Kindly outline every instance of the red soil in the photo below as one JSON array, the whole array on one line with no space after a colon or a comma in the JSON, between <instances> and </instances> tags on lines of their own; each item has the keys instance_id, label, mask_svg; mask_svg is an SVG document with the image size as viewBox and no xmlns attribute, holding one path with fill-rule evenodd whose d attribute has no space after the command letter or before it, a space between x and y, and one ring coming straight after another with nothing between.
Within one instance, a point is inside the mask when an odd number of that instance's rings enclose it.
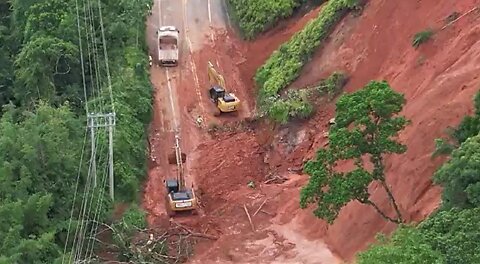
<instances>
[{"instance_id":1,"label":"red soil","mask_svg":"<svg viewBox=\"0 0 480 264\"><path fill-rule=\"evenodd\" d=\"M478 18L479 13L473 13L459 20L448 28L436 32L432 40L424 44L417 50L410 45L414 34L429 27L438 30L445 25L445 18L454 11L465 13L480 3L474 0L457 2L432 0L426 1L370 1L360 18L349 17L340 24L332 35L332 39L303 70L301 78L292 85L300 87L312 84L336 70L343 70L351 77L345 91L349 92L359 89L369 81L375 79L386 79L395 90L405 94L407 101L402 114L413 122L401 134L399 139L407 145L408 151L403 155L388 157L386 161L388 180L407 220L420 221L433 211L439 204L440 189L432 185L431 176L443 160L430 158L434 148L434 139L444 136L447 128L458 124L464 115L472 113L472 97L478 89L477 79L480 74L479 54L480 48ZM393 225L385 223L371 208L352 202L345 208L332 226L323 234L319 234L317 238L324 238L329 246L343 258L348 259L371 242L376 232L388 232L394 229ZM384 193L372 185L373 199L386 208L388 201ZM318 117L317 122L326 123L328 119ZM319 148L320 144L314 144L314 149Z\"/></svg>"},{"instance_id":2,"label":"red soil","mask_svg":"<svg viewBox=\"0 0 480 264\"><path fill-rule=\"evenodd\" d=\"M183 146L188 155L188 172L198 191L202 204L202 215L181 220L192 229L220 237L217 241L199 240L192 263L293 263L340 263L341 259L350 261L357 252L373 241L376 232L391 232L395 227L381 219L371 208L353 202L341 211L339 218L330 226L313 216L310 210L300 210L299 205L299 190L307 180L306 176L296 174L304 162L313 156L315 151L327 143L322 133L328 131L328 121L334 114L334 103L323 102L314 117L310 121L293 123L285 127L277 128L261 123L231 123L252 116L255 108L255 86L252 78L256 70L280 44L288 39L318 13L318 8L300 19L294 19L252 42L239 41L231 32L215 30L213 42L209 42L199 51L192 54L181 64L188 65L191 60L196 66L196 72L185 66L175 75L178 94L193 94L196 74L203 98L180 96L178 102L182 117ZM480 73L480 27L476 25L478 13L473 13L434 35L433 39L416 50L411 45L412 35L429 27L442 28L444 19L454 11L465 13L480 1L468 0L457 3L445 0L401 1L370 0L360 17L347 17L336 29L331 38L304 69L301 77L291 86L300 87L312 84L336 70L343 70L351 77L345 91L351 92L360 88L372 79L386 79L396 90L405 94L407 101L403 114L413 122L400 134L400 140L406 144L409 150L403 155L387 157L387 176L405 218L410 221L420 221L431 213L439 204L440 189L432 185L430 177L443 160L429 158L434 149L434 139L445 135L446 128L457 124L464 115L471 113L471 99L477 89L476 80ZM238 115L216 118L211 113L213 104L207 100L204 87L208 85L206 61L211 60L226 77L227 88L239 96L245 108ZM161 177L152 171L145 189L145 206L150 213L149 221L152 226L162 223L161 203L163 194L156 189ZM201 114L203 106L208 123L217 123L219 130L233 130L210 135L194 126L194 117ZM389 211L386 195L372 183L373 200ZM270 173L289 179L283 184L263 184ZM166 143L158 143L157 148L170 149L169 141L152 134L151 137ZM254 233L244 210L244 204L249 210L255 229ZM263 210L253 214L267 197ZM255 183L254 189L247 186L250 181ZM154 119L152 126L159 126L158 120ZM168 167L161 167L156 170L168 171Z\"/></svg>"}]
</instances>

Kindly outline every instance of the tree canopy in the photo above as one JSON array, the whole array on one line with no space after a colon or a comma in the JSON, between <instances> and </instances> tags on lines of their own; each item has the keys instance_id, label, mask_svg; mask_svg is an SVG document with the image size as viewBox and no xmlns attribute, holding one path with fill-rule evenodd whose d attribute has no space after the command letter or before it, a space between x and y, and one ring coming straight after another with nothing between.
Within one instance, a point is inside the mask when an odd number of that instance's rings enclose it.
<instances>
[{"instance_id":1,"label":"tree canopy","mask_svg":"<svg viewBox=\"0 0 480 264\"><path fill-rule=\"evenodd\" d=\"M93 112L109 111L109 96L104 46L108 53L114 101L118 116L114 139L116 191L118 200L136 202L141 179L145 173L146 138L145 127L150 120L151 104L151 86L148 79L144 26L146 2L151 4L151 0L127 1L20 0L0 1L0 99L0 105L4 107L0 114L0 239L0 263L54 263L70 250L74 231L82 224L79 220L83 201L89 206L85 211L85 228L92 229L94 219L106 220L111 206L102 185L89 192L84 192L85 186L89 186L88 167L90 143L86 133L85 105ZM106 163L104 157L99 154L96 159L100 178ZM95 141L99 151L105 144L105 135L100 130ZM99 17L99 2L103 15L102 24ZM68 228L72 233L67 241ZM104 28L105 42L100 28ZM92 240L87 240L85 244L91 245ZM86 234L81 240L92 234Z\"/></svg>"},{"instance_id":2,"label":"tree canopy","mask_svg":"<svg viewBox=\"0 0 480 264\"><path fill-rule=\"evenodd\" d=\"M392 90L387 82L372 81L359 91L341 96L336 104L336 113L335 120L336 124L331 127L329 133L329 144L328 148L318 150L316 158L306 163L304 170L310 175L309 183L301 190L301 207L304 208L309 204L314 202L317 206L313 214L330 222L336 218L341 208L353 200L372 206L387 220L398 223L402 222L401 214L397 206L392 193L386 182L384 167L383 154L400 154L406 152L406 147L395 140L398 134L409 122L403 117L398 115L405 102L404 96ZM396 217L391 217L386 214L369 198L368 187L374 181L378 181L385 190L396 213ZM336 169L339 161L351 161L355 164L355 168L348 172L341 172ZM373 166L373 170L368 170L364 161L366 157Z\"/></svg>"},{"instance_id":3,"label":"tree canopy","mask_svg":"<svg viewBox=\"0 0 480 264\"><path fill-rule=\"evenodd\" d=\"M480 263L480 214L480 136L477 128L474 124L478 121L480 105L480 91L474 98L476 113L472 116L466 116L454 132L453 136L461 145L451 153L451 159L441 166L434 175L434 181L443 186L442 206L428 218L416 226L402 227L395 232L390 239L386 239L382 234L379 238L379 243L374 244L366 251L358 255L359 263L444 263L448 264L465 263Z\"/></svg>"}]
</instances>

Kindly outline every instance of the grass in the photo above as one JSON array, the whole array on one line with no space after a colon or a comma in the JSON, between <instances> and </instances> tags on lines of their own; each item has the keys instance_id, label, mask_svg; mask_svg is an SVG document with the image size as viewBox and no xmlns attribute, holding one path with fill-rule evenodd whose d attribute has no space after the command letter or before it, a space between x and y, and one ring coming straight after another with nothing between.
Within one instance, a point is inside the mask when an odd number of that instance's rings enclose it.
<instances>
[{"instance_id":1,"label":"grass","mask_svg":"<svg viewBox=\"0 0 480 264\"><path fill-rule=\"evenodd\" d=\"M414 48L418 48L421 44L425 43L431 39L434 33L433 30L429 29L426 29L426 30L419 32L415 34L412 41L412 45Z\"/></svg>"}]
</instances>

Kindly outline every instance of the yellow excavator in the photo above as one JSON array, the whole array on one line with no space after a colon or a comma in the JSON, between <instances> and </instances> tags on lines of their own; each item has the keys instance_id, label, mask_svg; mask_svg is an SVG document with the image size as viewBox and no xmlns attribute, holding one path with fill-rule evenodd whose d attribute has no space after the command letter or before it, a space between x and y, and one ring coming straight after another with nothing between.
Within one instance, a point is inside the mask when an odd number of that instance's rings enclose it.
<instances>
[{"instance_id":1,"label":"yellow excavator","mask_svg":"<svg viewBox=\"0 0 480 264\"><path fill-rule=\"evenodd\" d=\"M184 169L183 164L186 160L186 154L182 153L180 147L180 138L177 132L175 136L175 152L168 156L168 160L169 164L177 164L177 175L176 179L165 179L165 185L167 192L167 197L168 205L167 212L169 216L173 216L179 211L192 211L193 214L197 214L196 210L198 205L196 196L192 184L191 188L187 188L186 185L184 175Z\"/></svg>"},{"instance_id":2,"label":"yellow excavator","mask_svg":"<svg viewBox=\"0 0 480 264\"><path fill-rule=\"evenodd\" d=\"M209 95L212 102L216 104L216 106L220 112L218 114L222 113L231 112L237 111L240 104L240 100L236 97L234 93L228 93L226 90L224 77L215 69L212 63L208 60L208 76L210 84Z\"/></svg>"}]
</instances>

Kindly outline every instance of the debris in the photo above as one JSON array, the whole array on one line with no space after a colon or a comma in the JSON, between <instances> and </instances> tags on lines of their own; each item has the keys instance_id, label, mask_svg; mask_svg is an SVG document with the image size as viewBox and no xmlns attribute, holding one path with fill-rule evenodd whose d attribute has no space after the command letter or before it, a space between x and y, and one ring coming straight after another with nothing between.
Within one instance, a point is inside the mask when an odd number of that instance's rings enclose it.
<instances>
[{"instance_id":1,"label":"debris","mask_svg":"<svg viewBox=\"0 0 480 264\"><path fill-rule=\"evenodd\" d=\"M446 28L459 20L463 17L473 12L474 11L478 10L480 7L479 6L472 8L472 9L465 13L466 14L461 15L452 21L447 24L443 27L442 26L441 30L447 29Z\"/></svg>"},{"instance_id":2,"label":"debris","mask_svg":"<svg viewBox=\"0 0 480 264\"><path fill-rule=\"evenodd\" d=\"M249 181L247 185L248 187L254 189L255 187L255 183L253 181Z\"/></svg>"},{"instance_id":3,"label":"debris","mask_svg":"<svg viewBox=\"0 0 480 264\"><path fill-rule=\"evenodd\" d=\"M197 126L201 128L203 123L203 119L200 115L196 118L196 122Z\"/></svg>"},{"instance_id":4,"label":"debris","mask_svg":"<svg viewBox=\"0 0 480 264\"><path fill-rule=\"evenodd\" d=\"M263 206L266 202L268 199L267 197L264 201L255 212L253 215L254 216L261 210Z\"/></svg>"},{"instance_id":5,"label":"debris","mask_svg":"<svg viewBox=\"0 0 480 264\"><path fill-rule=\"evenodd\" d=\"M279 174L270 173L266 178L268 180L264 181L264 184L275 183L275 184L279 184L283 183L288 180L288 178L281 176L277 175Z\"/></svg>"},{"instance_id":6,"label":"debris","mask_svg":"<svg viewBox=\"0 0 480 264\"><path fill-rule=\"evenodd\" d=\"M175 224L178 228L179 227L184 230L190 235L194 237L207 238L205 239L216 240L218 239L218 237L210 235L203 233L198 233L194 232L186 227L182 225L175 221L171 220L171 222Z\"/></svg>"},{"instance_id":7,"label":"debris","mask_svg":"<svg viewBox=\"0 0 480 264\"><path fill-rule=\"evenodd\" d=\"M255 232L255 228L254 226L251 218L247 208L245 204L244 203L243 207L250 223L252 230L253 231Z\"/></svg>"},{"instance_id":8,"label":"debris","mask_svg":"<svg viewBox=\"0 0 480 264\"><path fill-rule=\"evenodd\" d=\"M264 210L260 210L260 212L264 213L270 216L274 216L275 215Z\"/></svg>"}]
</instances>

